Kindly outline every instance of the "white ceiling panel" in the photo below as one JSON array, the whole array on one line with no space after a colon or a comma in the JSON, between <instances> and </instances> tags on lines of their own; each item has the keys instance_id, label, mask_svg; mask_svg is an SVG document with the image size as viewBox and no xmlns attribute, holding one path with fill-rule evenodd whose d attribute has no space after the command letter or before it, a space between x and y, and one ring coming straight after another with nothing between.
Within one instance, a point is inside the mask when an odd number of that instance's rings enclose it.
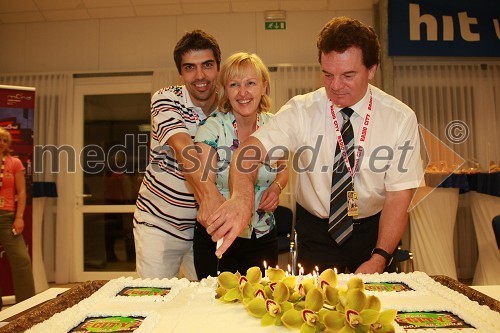
<instances>
[{"instance_id":1,"label":"white ceiling panel","mask_svg":"<svg viewBox=\"0 0 500 333\"><path fill-rule=\"evenodd\" d=\"M328 0L312 0L308 1L294 0L287 1L281 1L280 9L284 10L297 11L310 11L327 10L328 4Z\"/></svg>"},{"instance_id":2,"label":"white ceiling panel","mask_svg":"<svg viewBox=\"0 0 500 333\"><path fill-rule=\"evenodd\" d=\"M206 4L220 3L224 2L228 4L230 3L230 0L216 0L218 1L212 0L181 0L180 2L183 4L203 3Z\"/></svg>"},{"instance_id":3,"label":"white ceiling panel","mask_svg":"<svg viewBox=\"0 0 500 333\"><path fill-rule=\"evenodd\" d=\"M139 17L152 16L167 16L182 15L183 11L180 4L174 4L170 5L163 5L141 6L136 6L135 9L136 13Z\"/></svg>"},{"instance_id":4,"label":"white ceiling panel","mask_svg":"<svg viewBox=\"0 0 500 333\"><path fill-rule=\"evenodd\" d=\"M75 9L73 10L48 10L43 12L44 16L47 21L56 21L71 20L75 20L90 19L89 12L85 9Z\"/></svg>"},{"instance_id":5,"label":"white ceiling panel","mask_svg":"<svg viewBox=\"0 0 500 333\"><path fill-rule=\"evenodd\" d=\"M17 12L15 13L4 13L0 14L0 18L1 22L8 23L23 23L36 22L45 21L45 19L40 12Z\"/></svg>"},{"instance_id":6,"label":"white ceiling panel","mask_svg":"<svg viewBox=\"0 0 500 333\"><path fill-rule=\"evenodd\" d=\"M230 6L229 2L219 2L215 3L188 3L182 4L182 9L183 7L184 14L188 14L219 13L226 13L230 12Z\"/></svg>"},{"instance_id":7,"label":"white ceiling panel","mask_svg":"<svg viewBox=\"0 0 500 333\"><path fill-rule=\"evenodd\" d=\"M37 11L38 9L33 0L19 0L15 1L11 0L0 0L0 13L19 12L33 11Z\"/></svg>"},{"instance_id":8,"label":"white ceiling panel","mask_svg":"<svg viewBox=\"0 0 500 333\"><path fill-rule=\"evenodd\" d=\"M244 1L237 1L233 0L233 3L231 4L233 12L262 12L270 10L279 10L280 8L278 0L273 1L271 0L266 0Z\"/></svg>"},{"instance_id":9,"label":"white ceiling panel","mask_svg":"<svg viewBox=\"0 0 500 333\"><path fill-rule=\"evenodd\" d=\"M115 18L134 17L136 16L133 7L129 6L130 7L120 7L98 8L89 8L88 10L92 18Z\"/></svg>"},{"instance_id":10,"label":"white ceiling panel","mask_svg":"<svg viewBox=\"0 0 500 333\"><path fill-rule=\"evenodd\" d=\"M114 7L117 7L132 6L132 4L130 0L104 0L106 1L98 0L83 0L83 4L84 3L86 8Z\"/></svg>"},{"instance_id":11,"label":"white ceiling panel","mask_svg":"<svg viewBox=\"0 0 500 333\"><path fill-rule=\"evenodd\" d=\"M82 0L63 0L65 1L59 0L34 0L34 1L39 9L43 11L44 10L49 10L68 9L72 9L85 8Z\"/></svg>"},{"instance_id":12,"label":"white ceiling panel","mask_svg":"<svg viewBox=\"0 0 500 333\"><path fill-rule=\"evenodd\" d=\"M131 0L132 4L135 5L141 6L144 5L166 5L179 4L182 2L179 0ZM95 0L98 1L100 0Z\"/></svg>"},{"instance_id":13,"label":"white ceiling panel","mask_svg":"<svg viewBox=\"0 0 500 333\"><path fill-rule=\"evenodd\" d=\"M380 0L0 0L0 24L36 22L43 21L58 21L79 20L93 18L133 17L185 15L223 13L249 13L262 12L270 10L284 10L288 12L301 11L348 10L368 9ZM84 15L85 11L89 15Z\"/></svg>"}]
</instances>

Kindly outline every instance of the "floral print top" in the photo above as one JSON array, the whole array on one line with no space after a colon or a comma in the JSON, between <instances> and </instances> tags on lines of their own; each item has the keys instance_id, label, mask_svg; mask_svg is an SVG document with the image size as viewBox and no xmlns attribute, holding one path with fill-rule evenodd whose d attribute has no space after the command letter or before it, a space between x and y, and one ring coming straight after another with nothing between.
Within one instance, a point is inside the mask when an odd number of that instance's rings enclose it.
<instances>
[{"instance_id":1,"label":"floral print top","mask_svg":"<svg viewBox=\"0 0 500 333\"><path fill-rule=\"evenodd\" d=\"M235 119L232 113L215 112L202 123L198 130L194 141L204 143L214 148L217 152L216 184L222 195L226 198L230 198L229 183L229 166L233 152L239 147L239 141L235 133L234 128ZM261 164L259 168L257 181L255 185L255 199L253 216L247 225L240 234L239 237L250 239L254 230L257 238L261 237L269 233L275 226L275 220L272 212L264 212L257 210L264 191L272 184L276 177L276 165ZM258 127L262 127L274 115L270 113L261 113L260 116Z\"/></svg>"}]
</instances>

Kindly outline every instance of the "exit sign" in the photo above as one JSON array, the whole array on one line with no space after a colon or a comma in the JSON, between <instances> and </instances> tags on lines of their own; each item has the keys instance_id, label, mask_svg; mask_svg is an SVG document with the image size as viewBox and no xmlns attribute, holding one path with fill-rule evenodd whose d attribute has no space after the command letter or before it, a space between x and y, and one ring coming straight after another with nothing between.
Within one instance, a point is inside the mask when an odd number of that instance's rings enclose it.
<instances>
[{"instance_id":1,"label":"exit sign","mask_svg":"<svg viewBox=\"0 0 500 333\"><path fill-rule=\"evenodd\" d=\"M286 22L284 21L271 21L269 22L265 22L265 30L285 30L286 28Z\"/></svg>"}]
</instances>

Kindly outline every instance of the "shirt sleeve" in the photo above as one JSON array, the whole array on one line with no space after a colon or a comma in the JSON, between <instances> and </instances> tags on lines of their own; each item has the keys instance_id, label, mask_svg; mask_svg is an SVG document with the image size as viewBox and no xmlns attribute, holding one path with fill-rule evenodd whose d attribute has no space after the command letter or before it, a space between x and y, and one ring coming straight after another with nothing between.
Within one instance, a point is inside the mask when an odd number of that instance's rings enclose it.
<instances>
[{"instance_id":1,"label":"shirt sleeve","mask_svg":"<svg viewBox=\"0 0 500 333\"><path fill-rule=\"evenodd\" d=\"M18 158L12 158L12 170L13 174L15 174L20 171L25 170L25 168L20 159Z\"/></svg>"},{"instance_id":2,"label":"shirt sleeve","mask_svg":"<svg viewBox=\"0 0 500 333\"><path fill-rule=\"evenodd\" d=\"M151 112L152 134L155 139L162 145L166 145L169 138L178 133L184 133L189 134L183 115L189 114L187 108L180 103L177 102L179 97L169 90L161 90L154 94L151 100Z\"/></svg>"},{"instance_id":3,"label":"shirt sleeve","mask_svg":"<svg viewBox=\"0 0 500 333\"><path fill-rule=\"evenodd\" d=\"M394 155L389 164L385 177L385 186L387 191L394 191L410 189L419 187L420 182L423 177L423 171L420 150L420 138L418 129L418 125L415 114L413 112L404 119L400 128L397 141L394 147Z\"/></svg>"},{"instance_id":4,"label":"shirt sleeve","mask_svg":"<svg viewBox=\"0 0 500 333\"><path fill-rule=\"evenodd\" d=\"M220 122L214 117L210 117L199 127L195 137L194 142L204 143L212 147L217 150L219 143Z\"/></svg>"},{"instance_id":5,"label":"shirt sleeve","mask_svg":"<svg viewBox=\"0 0 500 333\"><path fill-rule=\"evenodd\" d=\"M260 141L266 150L270 158L274 160L281 158L290 152L294 151L297 147L297 142L300 141L301 132L300 128L297 124L302 123L305 127L304 120L300 120L300 114L299 109L292 99L285 104L274 116L269 118L265 124L258 130L251 135Z\"/></svg>"}]
</instances>

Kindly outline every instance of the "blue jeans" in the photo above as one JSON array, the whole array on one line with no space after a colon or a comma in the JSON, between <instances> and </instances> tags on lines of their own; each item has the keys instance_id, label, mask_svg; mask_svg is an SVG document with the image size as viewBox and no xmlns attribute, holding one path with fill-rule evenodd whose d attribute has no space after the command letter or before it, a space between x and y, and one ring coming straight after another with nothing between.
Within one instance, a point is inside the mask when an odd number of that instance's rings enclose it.
<instances>
[{"instance_id":1,"label":"blue jeans","mask_svg":"<svg viewBox=\"0 0 500 333\"><path fill-rule=\"evenodd\" d=\"M16 235L12 234L12 227L15 217L15 213L3 210L0 210L0 243L5 251L12 271L12 278L14 285L14 289L16 297L16 302L20 302L29 298L35 295L35 291L33 275L30 257L22 234ZM0 298L1 296L1 289L0 291Z\"/></svg>"}]
</instances>

